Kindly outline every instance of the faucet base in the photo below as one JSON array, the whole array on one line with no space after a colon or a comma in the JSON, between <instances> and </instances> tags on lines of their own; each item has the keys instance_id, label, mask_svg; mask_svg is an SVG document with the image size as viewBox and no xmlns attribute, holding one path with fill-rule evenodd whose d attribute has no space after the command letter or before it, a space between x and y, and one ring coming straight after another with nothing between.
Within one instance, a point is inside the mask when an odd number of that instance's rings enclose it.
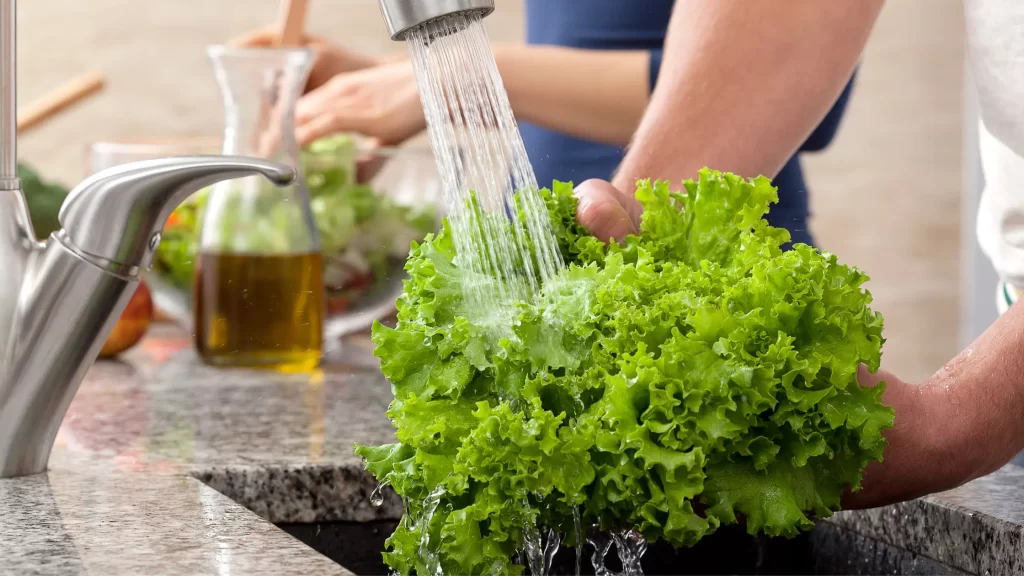
<instances>
[{"instance_id":1,"label":"faucet base","mask_svg":"<svg viewBox=\"0 0 1024 576\"><path fill-rule=\"evenodd\" d=\"M9 342L5 350L4 376L0 381L0 478L45 472L58 429L79 386L138 285L138 279L121 278L83 259L58 241L52 239L45 248L37 248L30 253L27 271L19 293L12 323L7 325Z\"/></svg>"}]
</instances>

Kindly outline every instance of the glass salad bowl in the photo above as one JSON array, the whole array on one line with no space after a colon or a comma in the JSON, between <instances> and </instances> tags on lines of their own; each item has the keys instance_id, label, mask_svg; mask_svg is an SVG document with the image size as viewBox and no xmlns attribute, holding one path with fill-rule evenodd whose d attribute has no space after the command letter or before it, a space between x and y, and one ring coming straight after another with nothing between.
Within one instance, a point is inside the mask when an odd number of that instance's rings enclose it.
<instances>
[{"instance_id":1,"label":"glass salad bowl","mask_svg":"<svg viewBox=\"0 0 1024 576\"><path fill-rule=\"evenodd\" d=\"M316 141L300 154L301 169L310 192L311 206L323 253L327 309L324 337L335 338L369 328L374 320L392 316L405 277L404 266L411 242L441 228L441 186L430 147L374 148L356 138L342 135ZM208 192L205 188L192 196L172 213L165 226L152 268L146 275L158 311L189 330L193 322L192 287L198 233ZM130 161L176 154L219 153L219 139L211 151L205 141L196 141L160 144L102 143L93 145L91 155L93 171ZM272 244L274 236L288 233L277 228L269 214L266 222L254 222Z\"/></svg>"}]
</instances>

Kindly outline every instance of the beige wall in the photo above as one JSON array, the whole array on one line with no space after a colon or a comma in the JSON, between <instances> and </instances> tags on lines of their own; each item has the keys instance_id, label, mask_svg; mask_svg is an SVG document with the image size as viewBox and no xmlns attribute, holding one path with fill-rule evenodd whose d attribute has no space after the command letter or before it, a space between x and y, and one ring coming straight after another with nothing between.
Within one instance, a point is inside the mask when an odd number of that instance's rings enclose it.
<instances>
[{"instance_id":1,"label":"beige wall","mask_svg":"<svg viewBox=\"0 0 1024 576\"><path fill-rule=\"evenodd\" d=\"M964 35L960 0L889 0L869 43L850 107L834 146L819 156L808 157L807 166L812 194L812 209L817 213L811 225L820 244L872 276L869 286L886 321L883 365L905 378L925 378L956 354L959 309L962 94Z\"/></svg>"},{"instance_id":2,"label":"beige wall","mask_svg":"<svg viewBox=\"0 0 1024 576\"><path fill-rule=\"evenodd\" d=\"M954 353L958 297L960 132L962 37L959 0L890 0L870 43L848 115L833 149L807 160L816 218L812 224L822 246L870 273L877 306L887 319L885 365L906 377L924 377ZM84 174L84 148L95 139L178 136L217 133L221 125L221 105L202 47L271 21L277 12L275 0L23 0L19 2L20 98L26 102L85 69L97 68L109 74L107 93L28 135L22 142L22 157L42 168L46 174L72 183ZM312 3L310 30L370 53L404 48L388 40L375 0L324 0ZM523 38L522 0L500 0L497 13L487 20L493 39L508 41Z\"/></svg>"},{"instance_id":3,"label":"beige wall","mask_svg":"<svg viewBox=\"0 0 1024 576\"><path fill-rule=\"evenodd\" d=\"M85 174L85 150L90 141L117 138L147 138L219 134L222 124L222 107L204 47L271 23L276 16L278 0L22 0L18 1L19 100L25 104L85 70L98 69L107 75L109 83L106 92L22 138L20 156L41 168L48 175L71 183ZM379 53L390 50L404 50L404 45L389 40L375 0L325 0L311 3L308 21L310 31L366 52ZM523 38L522 0L500 0L500 9L487 22L493 38L506 42Z\"/></svg>"}]
</instances>

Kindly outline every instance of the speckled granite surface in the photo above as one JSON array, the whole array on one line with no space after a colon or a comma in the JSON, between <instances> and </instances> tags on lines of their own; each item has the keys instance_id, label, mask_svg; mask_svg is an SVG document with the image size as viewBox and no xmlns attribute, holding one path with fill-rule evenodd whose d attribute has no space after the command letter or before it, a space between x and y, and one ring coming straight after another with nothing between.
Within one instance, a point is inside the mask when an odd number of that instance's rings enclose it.
<instances>
[{"instance_id":1,"label":"speckled granite surface","mask_svg":"<svg viewBox=\"0 0 1024 576\"><path fill-rule=\"evenodd\" d=\"M391 390L362 348L345 348L359 362L336 363L314 376L289 376L243 371L220 371L199 366L184 337L160 331L120 362L98 362L84 382L61 428L47 475L0 481L0 574L348 574L342 568L271 525L275 523L300 523L397 518L402 506L392 492L381 508L367 504L374 484L351 451L353 442L381 443L394 437L384 414ZM883 510L841 514L814 540L816 549L845 551L819 570L824 573L1024 573L1024 469L1012 467L952 492Z\"/></svg>"},{"instance_id":2,"label":"speckled granite surface","mask_svg":"<svg viewBox=\"0 0 1024 576\"><path fill-rule=\"evenodd\" d=\"M876 510L839 514L831 521L851 531L918 553L968 573L981 574L1024 574L1024 468L1011 465L996 473L954 490L924 499Z\"/></svg>"},{"instance_id":3,"label":"speckled granite surface","mask_svg":"<svg viewBox=\"0 0 1024 576\"><path fill-rule=\"evenodd\" d=\"M288 376L246 371L219 371L199 366L185 339L163 329L120 362L98 362L82 386L61 428L46 475L0 480L0 574L349 574L343 569L270 523L400 516L401 505L393 493L383 507L371 507L367 502L374 485L352 453L352 443L388 441L393 432L383 413L390 399L390 388L373 366L333 366L314 376ZM251 507L257 515L231 499Z\"/></svg>"}]
</instances>

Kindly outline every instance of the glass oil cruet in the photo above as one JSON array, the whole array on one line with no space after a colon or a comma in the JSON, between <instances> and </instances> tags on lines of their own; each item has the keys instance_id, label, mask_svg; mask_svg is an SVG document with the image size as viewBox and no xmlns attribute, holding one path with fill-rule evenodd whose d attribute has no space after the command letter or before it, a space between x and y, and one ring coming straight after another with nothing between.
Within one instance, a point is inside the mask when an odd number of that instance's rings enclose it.
<instances>
[{"instance_id":1,"label":"glass oil cruet","mask_svg":"<svg viewBox=\"0 0 1024 576\"><path fill-rule=\"evenodd\" d=\"M305 372L315 370L322 354L325 307L322 255L309 201L309 193L301 176L293 186L277 188L256 177L220 183L210 190L201 227L193 297L195 341L201 359L214 366L257 367L287 372ZM314 53L309 49L237 48L214 46L207 49L223 96L226 117L223 152L267 159L299 169L298 152L294 134L294 106L311 69Z\"/></svg>"}]
</instances>

